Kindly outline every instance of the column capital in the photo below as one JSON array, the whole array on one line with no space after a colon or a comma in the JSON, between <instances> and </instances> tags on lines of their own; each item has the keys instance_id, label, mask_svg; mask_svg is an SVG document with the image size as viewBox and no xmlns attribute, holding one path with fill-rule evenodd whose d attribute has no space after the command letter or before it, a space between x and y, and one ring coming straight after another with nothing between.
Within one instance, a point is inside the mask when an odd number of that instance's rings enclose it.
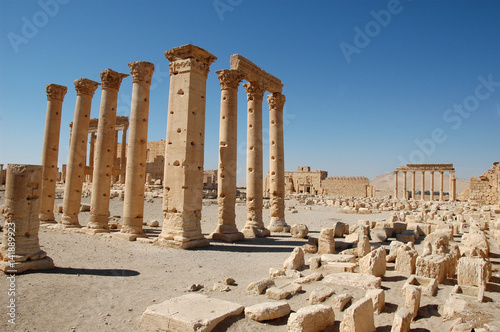
<instances>
[{"instance_id":1,"label":"column capital","mask_svg":"<svg viewBox=\"0 0 500 332\"><path fill-rule=\"evenodd\" d=\"M153 76L154 70L154 64L149 62L143 61L136 61L134 62L130 62L128 65L130 69L132 76L132 82L134 83L138 83L143 82L147 84L151 84L152 74Z\"/></svg>"},{"instance_id":2,"label":"column capital","mask_svg":"<svg viewBox=\"0 0 500 332\"><path fill-rule=\"evenodd\" d=\"M237 70L226 69L224 70L220 70L215 72L218 74L218 78L220 82L221 90L236 90L238 87L240 82L243 80L244 76L241 72Z\"/></svg>"},{"instance_id":3,"label":"column capital","mask_svg":"<svg viewBox=\"0 0 500 332\"><path fill-rule=\"evenodd\" d=\"M245 88L247 95L247 101L250 101L255 99L259 100L263 100L263 96L266 90L264 84L260 82L256 81L251 82L243 84L244 89Z\"/></svg>"},{"instance_id":4,"label":"column capital","mask_svg":"<svg viewBox=\"0 0 500 332\"><path fill-rule=\"evenodd\" d=\"M79 78L74 81L75 89L77 93L77 96L82 95L84 95L93 96L100 83L91 80L86 78Z\"/></svg>"},{"instance_id":5,"label":"column capital","mask_svg":"<svg viewBox=\"0 0 500 332\"><path fill-rule=\"evenodd\" d=\"M267 101L269 105L270 109L274 109L277 110L282 111L286 100L286 96L281 93L277 92L274 93L267 96Z\"/></svg>"},{"instance_id":6,"label":"column capital","mask_svg":"<svg viewBox=\"0 0 500 332\"><path fill-rule=\"evenodd\" d=\"M167 59L171 62L169 66L170 70L170 76L180 73L192 71L202 75L207 76L209 71L209 66L217 59L214 55L203 49L194 45L188 44L168 50L164 53Z\"/></svg>"},{"instance_id":7,"label":"column capital","mask_svg":"<svg viewBox=\"0 0 500 332\"><path fill-rule=\"evenodd\" d=\"M122 81L124 77L130 76L127 74L119 73L113 70L108 68L101 72L100 74L102 85L102 89L110 89L119 90Z\"/></svg>"},{"instance_id":8,"label":"column capital","mask_svg":"<svg viewBox=\"0 0 500 332\"><path fill-rule=\"evenodd\" d=\"M47 84L46 86L47 100L50 101L56 100L61 101L63 101L64 97L67 92L67 87L65 86L54 84Z\"/></svg>"}]
</instances>

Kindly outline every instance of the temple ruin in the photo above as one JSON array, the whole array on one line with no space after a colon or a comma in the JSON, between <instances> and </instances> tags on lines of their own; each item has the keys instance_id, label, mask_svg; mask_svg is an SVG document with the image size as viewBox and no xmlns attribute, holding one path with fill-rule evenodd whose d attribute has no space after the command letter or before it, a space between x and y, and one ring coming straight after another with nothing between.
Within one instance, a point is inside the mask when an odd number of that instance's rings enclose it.
<instances>
[{"instance_id":1,"label":"temple ruin","mask_svg":"<svg viewBox=\"0 0 500 332\"><path fill-rule=\"evenodd\" d=\"M461 200L473 202L485 205L500 204L500 162L494 162L492 168L477 178L472 176L470 180L470 184L460 196Z\"/></svg>"},{"instance_id":2,"label":"temple ruin","mask_svg":"<svg viewBox=\"0 0 500 332\"><path fill-rule=\"evenodd\" d=\"M406 200L410 199L415 200L416 198L416 185L415 176L416 172L421 172L420 200L425 200L425 178L426 172L430 177L430 201L435 201L435 188L434 184L435 178L435 173L439 173L439 200L444 201L444 184L443 178L444 172L449 172L450 176L449 183L449 200L454 201L456 200L456 186L455 169L453 168L453 164L409 164L407 165L398 167L396 171L394 171L394 198ZM403 183L402 194L400 197L399 184L399 172L403 172ZM407 188L407 173L409 172L411 176L411 192Z\"/></svg>"}]
</instances>

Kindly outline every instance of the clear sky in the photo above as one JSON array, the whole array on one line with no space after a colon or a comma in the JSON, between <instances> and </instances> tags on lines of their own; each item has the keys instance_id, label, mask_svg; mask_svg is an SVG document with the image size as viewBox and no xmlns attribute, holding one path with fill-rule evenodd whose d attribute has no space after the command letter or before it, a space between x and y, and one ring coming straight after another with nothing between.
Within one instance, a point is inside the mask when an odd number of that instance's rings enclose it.
<instances>
[{"instance_id":1,"label":"clear sky","mask_svg":"<svg viewBox=\"0 0 500 332\"><path fill-rule=\"evenodd\" d=\"M163 51L188 43L200 46L219 58L211 66L207 82L205 169L217 169L220 93L216 70L228 69L231 54L241 54L282 80L287 100L285 106L285 161L287 170L294 170L301 164L328 171L330 176L365 176L372 178L407 163L454 163L457 177L479 176L500 158L500 1L402 1L196 0L162 1L48 0L34 1L0 0L0 163L40 163L47 103L45 85L49 83L65 85L69 89L63 104L59 164L68 163L69 124L73 119L76 96L73 83L76 78L87 78L100 82L99 72L107 68L129 74L128 62L141 60L153 62L156 68L151 91L150 118L148 140L165 139L169 87L168 64ZM244 181L246 141L246 95L241 87L239 97L238 143L239 183ZM132 83L129 77L124 80L119 94L118 115L129 115ZM92 117L98 117L101 92L100 87L93 98ZM264 171L268 169L268 138L265 138ZM268 129L268 105L264 103L264 124Z\"/></svg>"}]
</instances>

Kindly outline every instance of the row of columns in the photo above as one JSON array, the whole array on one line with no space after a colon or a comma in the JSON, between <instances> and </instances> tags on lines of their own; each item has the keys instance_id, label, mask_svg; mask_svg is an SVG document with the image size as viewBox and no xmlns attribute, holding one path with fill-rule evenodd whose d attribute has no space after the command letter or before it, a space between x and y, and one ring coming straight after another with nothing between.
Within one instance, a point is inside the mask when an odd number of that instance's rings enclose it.
<instances>
[{"instance_id":1,"label":"row of columns","mask_svg":"<svg viewBox=\"0 0 500 332\"><path fill-rule=\"evenodd\" d=\"M407 171L403 170L403 188L404 200L408 200L407 193L408 195L407 186L407 172L411 172L411 184L412 182L411 194L412 200L415 200L416 184L415 175L417 171ZM456 201L456 180L454 171L450 171L449 190L449 201ZM442 201L444 200L444 179L444 171L438 171L440 174L440 179L439 200ZM437 171L428 171L430 174L430 200L434 202L434 174ZM394 196L397 200L399 198L398 181L398 177L399 171L394 171ZM425 200L425 175L426 171L420 171L422 173L421 182L421 200Z\"/></svg>"}]
</instances>

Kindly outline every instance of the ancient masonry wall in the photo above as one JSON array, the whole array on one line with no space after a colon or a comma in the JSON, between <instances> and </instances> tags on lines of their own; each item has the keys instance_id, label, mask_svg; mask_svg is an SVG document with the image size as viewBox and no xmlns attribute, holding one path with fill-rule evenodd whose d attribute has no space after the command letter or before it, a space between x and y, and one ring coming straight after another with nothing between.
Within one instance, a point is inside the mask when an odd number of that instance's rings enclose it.
<instances>
[{"instance_id":1,"label":"ancient masonry wall","mask_svg":"<svg viewBox=\"0 0 500 332\"><path fill-rule=\"evenodd\" d=\"M492 168L482 175L477 178L472 176L470 180L470 185L466 192L468 193L468 197L462 197L464 198L477 203L485 205L492 204L496 204L500 203L500 166L499 162L495 162Z\"/></svg>"},{"instance_id":2,"label":"ancient masonry wall","mask_svg":"<svg viewBox=\"0 0 500 332\"><path fill-rule=\"evenodd\" d=\"M365 177L329 177L322 181L321 185L323 190L323 194L329 196L352 197L369 197L373 192L369 183L369 179Z\"/></svg>"}]
</instances>

